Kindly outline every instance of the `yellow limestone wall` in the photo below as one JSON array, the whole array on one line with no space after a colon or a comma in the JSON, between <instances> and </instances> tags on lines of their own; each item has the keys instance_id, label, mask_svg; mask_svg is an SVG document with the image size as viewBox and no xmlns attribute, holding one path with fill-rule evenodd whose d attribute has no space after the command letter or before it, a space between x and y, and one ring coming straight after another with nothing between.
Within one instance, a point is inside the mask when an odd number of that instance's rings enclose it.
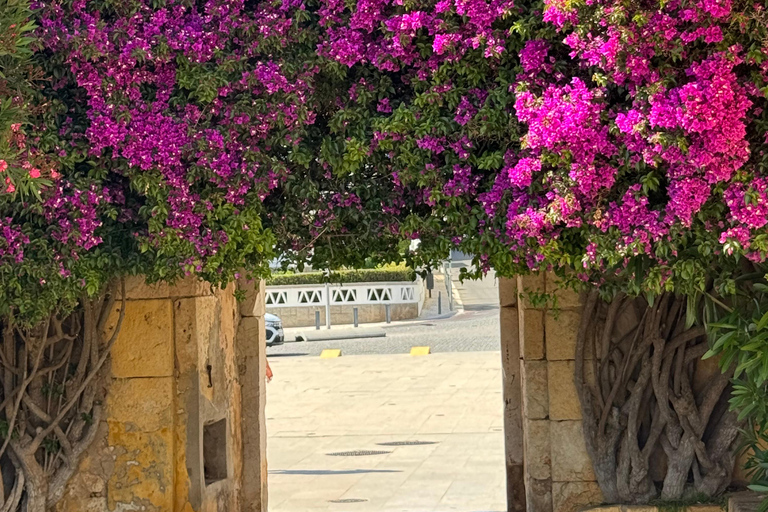
<instances>
[{"instance_id":1,"label":"yellow limestone wall","mask_svg":"<svg viewBox=\"0 0 768 512\"><path fill-rule=\"evenodd\" d=\"M241 310L234 297L234 286L215 292L205 283L189 279L171 287L166 285L148 286L138 277L127 282L125 319L112 353L111 374L104 384L106 413L96 440L87 452L56 509L60 512L96 512L131 511L156 512L232 512L255 509L244 506L244 488L252 487L244 477L243 449L255 442L246 438L242 423L242 378L249 375L242 353L246 351L263 355L264 338L262 288L251 286L250 309L245 313L263 326L236 337L241 321ZM219 457L217 478L206 481L204 454ZM250 370L251 383L259 392L265 386L258 383L259 358ZM225 434L205 436L205 427L222 420L225 427L211 431ZM263 400L248 405L260 409L263 417ZM121 306L118 301L114 314L115 320Z\"/></svg>"},{"instance_id":2,"label":"yellow limestone wall","mask_svg":"<svg viewBox=\"0 0 768 512\"><path fill-rule=\"evenodd\" d=\"M572 512L582 507L601 503L602 496L594 475L583 437L580 406L573 380L576 336L580 317L581 303L578 294L556 289L554 281L548 282L543 275L516 279L501 279L500 284L500 315L502 354L511 346L520 359L513 362L502 361L505 366L512 362L521 375L522 411L522 443L526 510L530 512ZM518 297L518 286L526 291L553 292L558 294L559 313L557 317L550 311L536 307ZM512 371L505 369L505 388L508 374Z\"/></svg>"}]
</instances>

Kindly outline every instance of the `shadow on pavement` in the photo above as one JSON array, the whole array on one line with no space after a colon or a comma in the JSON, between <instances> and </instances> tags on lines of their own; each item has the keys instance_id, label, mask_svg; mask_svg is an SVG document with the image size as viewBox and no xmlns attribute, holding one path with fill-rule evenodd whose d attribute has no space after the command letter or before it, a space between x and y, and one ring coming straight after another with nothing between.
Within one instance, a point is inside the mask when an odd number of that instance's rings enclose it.
<instances>
[{"instance_id":1,"label":"shadow on pavement","mask_svg":"<svg viewBox=\"0 0 768 512\"><path fill-rule=\"evenodd\" d=\"M287 357L293 357L306 356L310 354L308 353L277 353L273 354L268 354L269 359L270 358Z\"/></svg>"}]
</instances>

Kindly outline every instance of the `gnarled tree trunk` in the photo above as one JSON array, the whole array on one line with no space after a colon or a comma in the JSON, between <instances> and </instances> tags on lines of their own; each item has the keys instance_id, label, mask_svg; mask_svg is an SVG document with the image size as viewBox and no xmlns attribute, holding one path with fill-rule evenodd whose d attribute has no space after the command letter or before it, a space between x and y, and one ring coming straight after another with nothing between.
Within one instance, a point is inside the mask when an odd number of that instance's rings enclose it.
<instances>
[{"instance_id":1,"label":"gnarled tree trunk","mask_svg":"<svg viewBox=\"0 0 768 512\"><path fill-rule=\"evenodd\" d=\"M124 315L125 290L122 285L122 300L114 329L108 338L104 338L108 320L116 305L117 290L114 286L95 299L83 299L77 311L63 317L55 314L34 328L24 328L14 324L12 319L0 319L2 342L0 346L0 374L2 381L0 400L0 466L3 476L0 480L0 512L46 512L63 496L67 482L76 470L81 456L94 439L102 413L101 379L109 353L117 338Z\"/></svg>"},{"instance_id":2,"label":"gnarled tree trunk","mask_svg":"<svg viewBox=\"0 0 768 512\"><path fill-rule=\"evenodd\" d=\"M723 492L730 483L736 457L739 427L736 415L728 410L731 372L712 376L706 386L696 389L694 379L699 361L708 348L703 326L686 328L685 300L667 293L650 305L642 298L632 299L619 295L608 305L594 291L586 300L577 339L575 381L581 404L587 449L592 460L596 475L606 501L614 503L643 503L655 498L671 500L692 496L714 496ZM664 477L654 478L654 465Z\"/></svg>"}]
</instances>

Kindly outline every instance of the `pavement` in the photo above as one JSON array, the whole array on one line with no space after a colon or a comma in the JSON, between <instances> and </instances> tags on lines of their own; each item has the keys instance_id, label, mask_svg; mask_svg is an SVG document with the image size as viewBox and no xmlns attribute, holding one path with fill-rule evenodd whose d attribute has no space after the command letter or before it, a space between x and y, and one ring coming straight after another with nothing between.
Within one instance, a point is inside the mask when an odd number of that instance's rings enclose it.
<instances>
[{"instance_id":1,"label":"pavement","mask_svg":"<svg viewBox=\"0 0 768 512\"><path fill-rule=\"evenodd\" d=\"M347 356L336 359L309 357L269 359L275 376L269 385L267 408L269 479L269 511L274 512L334 511L366 512L505 511L505 474L500 359L498 353L488 352L446 353L417 357L396 354ZM431 444L392 446L383 443L411 441ZM382 452L366 455L328 455L356 451Z\"/></svg>"},{"instance_id":2,"label":"pavement","mask_svg":"<svg viewBox=\"0 0 768 512\"><path fill-rule=\"evenodd\" d=\"M432 300L426 303L420 319L374 326L386 331L386 337L284 343L267 351L274 378L268 386L267 414L270 512L338 511L363 512L500 512L506 509L502 387L499 347L498 288L492 276L478 283L453 283L459 295L455 304L465 308L437 315L434 291ZM411 347L428 345L433 353L425 356L409 356ZM342 349L341 358L322 359L317 356L325 349Z\"/></svg>"}]
</instances>

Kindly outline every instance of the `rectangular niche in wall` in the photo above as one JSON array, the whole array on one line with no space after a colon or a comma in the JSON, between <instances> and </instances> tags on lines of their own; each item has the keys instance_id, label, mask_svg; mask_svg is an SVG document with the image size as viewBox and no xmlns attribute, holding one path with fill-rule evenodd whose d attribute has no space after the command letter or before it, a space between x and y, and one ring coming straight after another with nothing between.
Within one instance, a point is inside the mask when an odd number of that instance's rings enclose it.
<instances>
[{"instance_id":1,"label":"rectangular niche in wall","mask_svg":"<svg viewBox=\"0 0 768 512\"><path fill-rule=\"evenodd\" d=\"M205 484L209 485L213 483L227 478L227 449L226 436L227 432L226 423L226 418L204 426L203 439L203 456Z\"/></svg>"}]
</instances>

